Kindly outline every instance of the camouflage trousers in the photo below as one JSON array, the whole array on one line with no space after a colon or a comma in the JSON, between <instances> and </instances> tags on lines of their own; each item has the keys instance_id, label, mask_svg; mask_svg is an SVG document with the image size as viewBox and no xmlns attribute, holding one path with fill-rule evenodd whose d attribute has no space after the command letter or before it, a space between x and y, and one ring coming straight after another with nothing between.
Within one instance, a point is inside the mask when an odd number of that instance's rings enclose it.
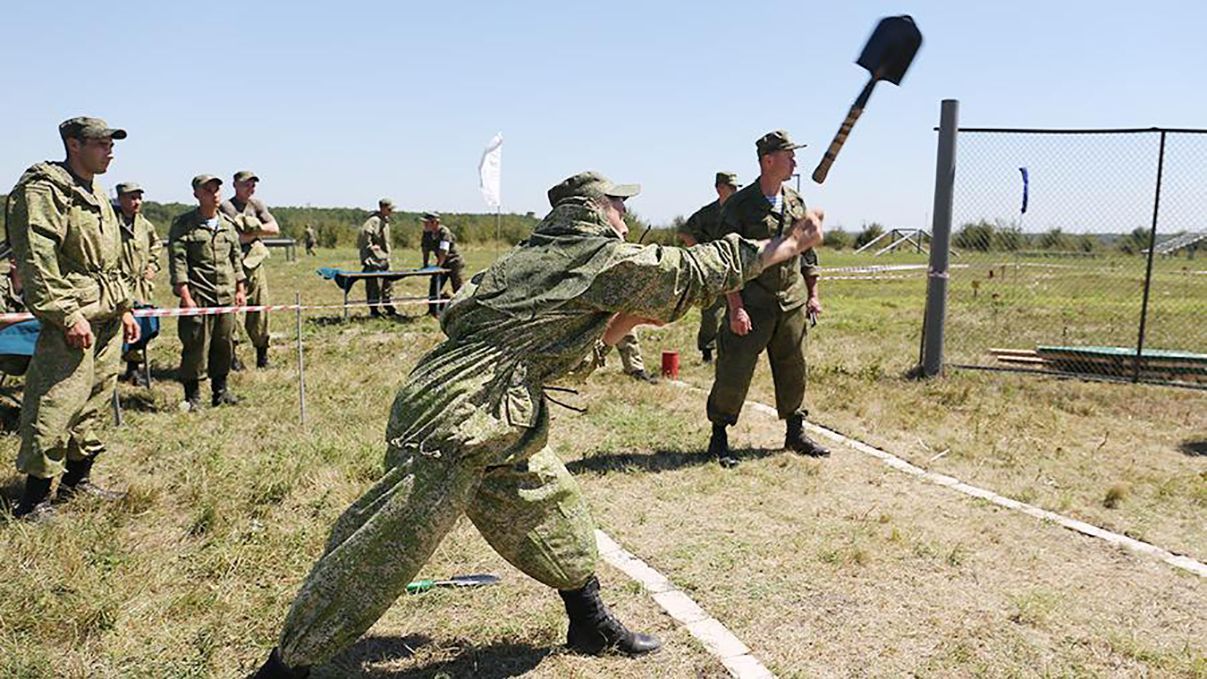
<instances>
[{"instance_id":1,"label":"camouflage trousers","mask_svg":"<svg viewBox=\"0 0 1207 679\"><path fill-rule=\"evenodd\" d=\"M85 459L103 452L104 448L97 434L102 414L109 405L115 388L122 346L121 319L91 322L95 342L90 349L76 349L67 344L64 330L44 323L26 375L20 423L21 441L17 462L18 471L40 478L52 478L62 473L67 459Z\"/></svg>"},{"instance_id":2,"label":"camouflage trousers","mask_svg":"<svg viewBox=\"0 0 1207 679\"><path fill-rule=\"evenodd\" d=\"M725 297L721 296L711 305L701 309L701 315L700 324L697 335L697 348L701 351L712 351L716 349L717 337L724 321L727 307Z\"/></svg>"},{"instance_id":3,"label":"camouflage trousers","mask_svg":"<svg viewBox=\"0 0 1207 679\"><path fill-rule=\"evenodd\" d=\"M178 318L178 335L182 344L181 362L178 374L180 381L200 380L208 374L211 378L228 374L232 363L233 349L232 337L235 324L235 314L219 314L200 316L182 316Z\"/></svg>"},{"instance_id":4,"label":"camouflage trousers","mask_svg":"<svg viewBox=\"0 0 1207 679\"><path fill-rule=\"evenodd\" d=\"M712 423L735 424L747 395L759 356L766 351L772 372L778 417L785 420L800 410L803 403L806 384L806 310L801 307L787 312L777 310L748 310L752 320L752 330L744 336L739 336L730 331L728 313L724 318L719 337L714 381L707 403L707 416Z\"/></svg>"},{"instance_id":5,"label":"camouflage trousers","mask_svg":"<svg viewBox=\"0 0 1207 679\"><path fill-rule=\"evenodd\" d=\"M287 616L279 642L283 660L290 665L312 665L324 662L349 645L373 625L400 596L462 514L467 515L493 549L522 572L550 587L567 590L581 587L595 571L597 557L594 526L579 487L555 453L546 446L549 422L545 400L537 400L534 413L507 404L485 405L499 391L473 376L458 380L446 361L432 361L431 371L423 362L397 396L391 416L385 475L337 519L323 554L304 582ZM468 361L466 366L480 374L492 372Z\"/></svg>"},{"instance_id":6,"label":"camouflage trousers","mask_svg":"<svg viewBox=\"0 0 1207 679\"><path fill-rule=\"evenodd\" d=\"M269 346L270 337L269 330L269 314L265 311L249 311L244 314L244 320L241 324L236 320L233 332L233 340L236 345L248 339L254 347L265 348ZM244 269L246 276L246 304L250 306L268 305L267 275L264 266L260 265L252 269Z\"/></svg>"},{"instance_id":7,"label":"camouflage trousers","mask_svg":"<svg viewBox=\"0 0 1207 679\"><path fill-rule=\"evenodd\" d=\"M393 281L374 278L366 278L364 282L366 290L367 301L372 312L381 312L383 308L392 309L392 295ZM377 266L365 264L363 268L363 272L389 271L389 264Z\"/></svg>"}]
</instances>

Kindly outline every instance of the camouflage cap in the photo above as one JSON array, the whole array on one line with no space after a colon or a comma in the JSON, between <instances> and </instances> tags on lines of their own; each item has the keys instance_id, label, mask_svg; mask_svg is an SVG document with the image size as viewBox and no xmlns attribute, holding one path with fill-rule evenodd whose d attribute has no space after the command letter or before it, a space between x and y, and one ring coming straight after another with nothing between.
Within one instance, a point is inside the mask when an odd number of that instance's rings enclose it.
<instances>
[{"instance_id":1,"label":"camouflage cap","mask_svg":"<svg viewBox=\"0 0 1207 679\"><path fill-rule=\"evenodd\" d=\"M127 132L122 129L110 128L104 120L98 118L84 117L75 117L64 121L59 126L60 135L63 140L71 138L78 139L115 139L120 140L127 138Z\"/></svg>"},{"instance_id":2,"label":"camouflage cap","mask_svg":"<svg viewBox=\"0 0 1207 679\"><path fill-rule=\"evenodd\" d=\"M249 170L240 170L234 174L233 179L235 182L239 182L249 180L260 181L259 177L253 172Z\"/></svg>"},{"instance_id":3,"label":"camouflage cap","mask_svg":"<svg viewBox=\"0 0 1207 679\"><path fill-rule=\"evenodd\" d=\"M441 217L437 212L427 211L422 214L422 219L425 221L432 220L436 221L440 221Z\"/></svg>"},{"instance_id":4,"label":"camouflage cap","mask_svg":"<svg viewBox=\"0 0 1207 679\"><path fill-rule=\"evenodd\" d=\"M796 144L792 142L787 132L783 130L775 130L764 135L756 141L756 145L757 153L760 158L765 155L779 151L793 150L805 147L805 144Z\"/></svg>"},{"instance_id":5,"label":"camouflage cap","mask_svg":"<svg viewBox=\"0 0 1207 679\"><path fill-rule=\"evenodd\" d=\"M589 171L574 175L557 184L548 191L548 198L551 206L555 206L564 199L572 197L584 197L595 198L610 197L627 198L640 194L640 184L616 184L599 173Z\"/></svg>"},{"instance_id":6,"label":"camouflage cap","mask_svg":"<svg viewBox=\"0 0 1207 679\"><path fill-rule=\"evenodd\" d=\"M222 184L222 180L218 177L210 174L199 174L192 179L192 188L195 190L203 185L216 181L220 185Z\"/></svg>"},{"instance_id":7,"label":"camouflage cap","mask_svg":"<svg viewBox=\"0 0 1207 679\"><path fill-rule=\"evenodd\" d=\"M386 208L391 210L395 209L395 203L391 199L387 198L381 198L378 203L380 208Z\"/></svg>"},{"instance_id":8,"label":"camouflage cap","mask_svg":"<svg viewBox=\"0 0 1207 679\"><path fill-rule=\"evenodd\" d=\"M136 182L123 182L116 185L116 192L119 196L132 193L143 193L144 189Z\"/></svg>"},{"instance_id":9,"label":"camouflage cap","mask_svg":"<svg viewBox=\"0 0 1207 679\"><path fill-rule=\"evenodd\" d=\"M723 172L717 172L715 176L715 186L727 185L736 188L741 187L737 180L737 174L732 172Z\"/></svg>"}]
</instances>

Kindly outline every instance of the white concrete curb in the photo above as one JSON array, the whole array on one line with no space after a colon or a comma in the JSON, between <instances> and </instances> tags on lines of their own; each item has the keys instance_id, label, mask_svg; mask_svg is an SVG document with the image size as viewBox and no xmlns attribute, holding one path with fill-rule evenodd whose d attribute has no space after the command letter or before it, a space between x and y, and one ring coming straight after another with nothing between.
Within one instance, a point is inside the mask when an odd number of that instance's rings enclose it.
<instances>
[{"instance_id":1,"label":"white concrete curb","mask_svg":"<svg viewBox=\"0 0 1207 679\"><path fill-rule=\"evenodd\" d=\"M769 679L775 676L755 658L745 644L683 592L679 590L663 575L624 549L604 532L596 529L596 537L600 556L611 565L617 568L642 585L665 612L684 626L712 654L720 659L732 676L741 679Z\"/></svg>"}]
</instances>

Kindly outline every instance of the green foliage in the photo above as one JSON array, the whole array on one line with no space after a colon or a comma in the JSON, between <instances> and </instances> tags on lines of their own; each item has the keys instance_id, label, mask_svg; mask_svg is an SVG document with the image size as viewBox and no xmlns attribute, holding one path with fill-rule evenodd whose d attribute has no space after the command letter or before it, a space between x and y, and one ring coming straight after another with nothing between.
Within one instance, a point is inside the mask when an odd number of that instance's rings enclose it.
<instances>
[{"instance_id":1,"label":"green foliage","mask_svg":"<svg viewBox=\"0 0 1207 679\"><path fill-rule=\"evenodd\" d=\"M1130 233L1117 241L1117 247L1122 253L1135 255L1139 254L1148 248L1151 236L1151 228L1141 226L1136 228Z\"/></svg>"},{"instance_id":2,"label":"green foliage","mask_svg":"<svg viewBox=\"0 0 1207 679\"><path fill-rule=\"evenodd\" d=\"M957 249L969 251L989 251L993 245L995 226L982 219L974 223L966 223L961 226L953 238L952 244Z\"/></svg>"},{"instance_id":3,"label":"green foliage","mask_svg":"<svg viewBox=\"0 0 1207 679\"><path fill-rule=\"evenodd\" d=\"M1065 233L1059 228L1053 228L1048 231L1038 236L1037 245L1040 249L1066 251L1074 249L1074 241L1073 237Z\"/></svg>"},{"instance_id":4,"label":"green foliage","mask_svg":"<svg viewBox=\"0 0 1207 679\"><path fill-rule=\"evenodd\" d=\"M826 231L823 240L823 247L828 249L841 250L851 247L853 242L853 238L851 234L840 227Z\"/></svg>"},{"instance_id":5,"label":"green foliage","mask_svg":"<svg viewBox=\"0 0 1207 679\"><path fill-rule=\"evenodd\" d=\"M869 224L866 224L856 238L854 244L856 248L862 247L868 243L883 235L885 231L883 226L875 221Z\"/></svg>"}]
</instances>

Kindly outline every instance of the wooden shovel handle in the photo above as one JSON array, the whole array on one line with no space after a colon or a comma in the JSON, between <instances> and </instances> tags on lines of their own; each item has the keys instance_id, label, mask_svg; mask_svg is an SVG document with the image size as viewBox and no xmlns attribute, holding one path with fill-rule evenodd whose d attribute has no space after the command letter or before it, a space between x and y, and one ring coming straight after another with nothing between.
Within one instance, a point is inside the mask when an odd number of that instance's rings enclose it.
<instances>
[{"instance_id":1,"label":"wooden shovel handle","mask_svg":"<svg viewBox=\"0 0 1207 679\"><path fill-rule=\"evenodd\" d=\"M812 179L819 184L824 182L832 165L835 161L854 125L862 113L876 83L876 78L872 77L850 109L846 118L840 127L827 150L812 175Z\"/></svg>"}]
</instances>

